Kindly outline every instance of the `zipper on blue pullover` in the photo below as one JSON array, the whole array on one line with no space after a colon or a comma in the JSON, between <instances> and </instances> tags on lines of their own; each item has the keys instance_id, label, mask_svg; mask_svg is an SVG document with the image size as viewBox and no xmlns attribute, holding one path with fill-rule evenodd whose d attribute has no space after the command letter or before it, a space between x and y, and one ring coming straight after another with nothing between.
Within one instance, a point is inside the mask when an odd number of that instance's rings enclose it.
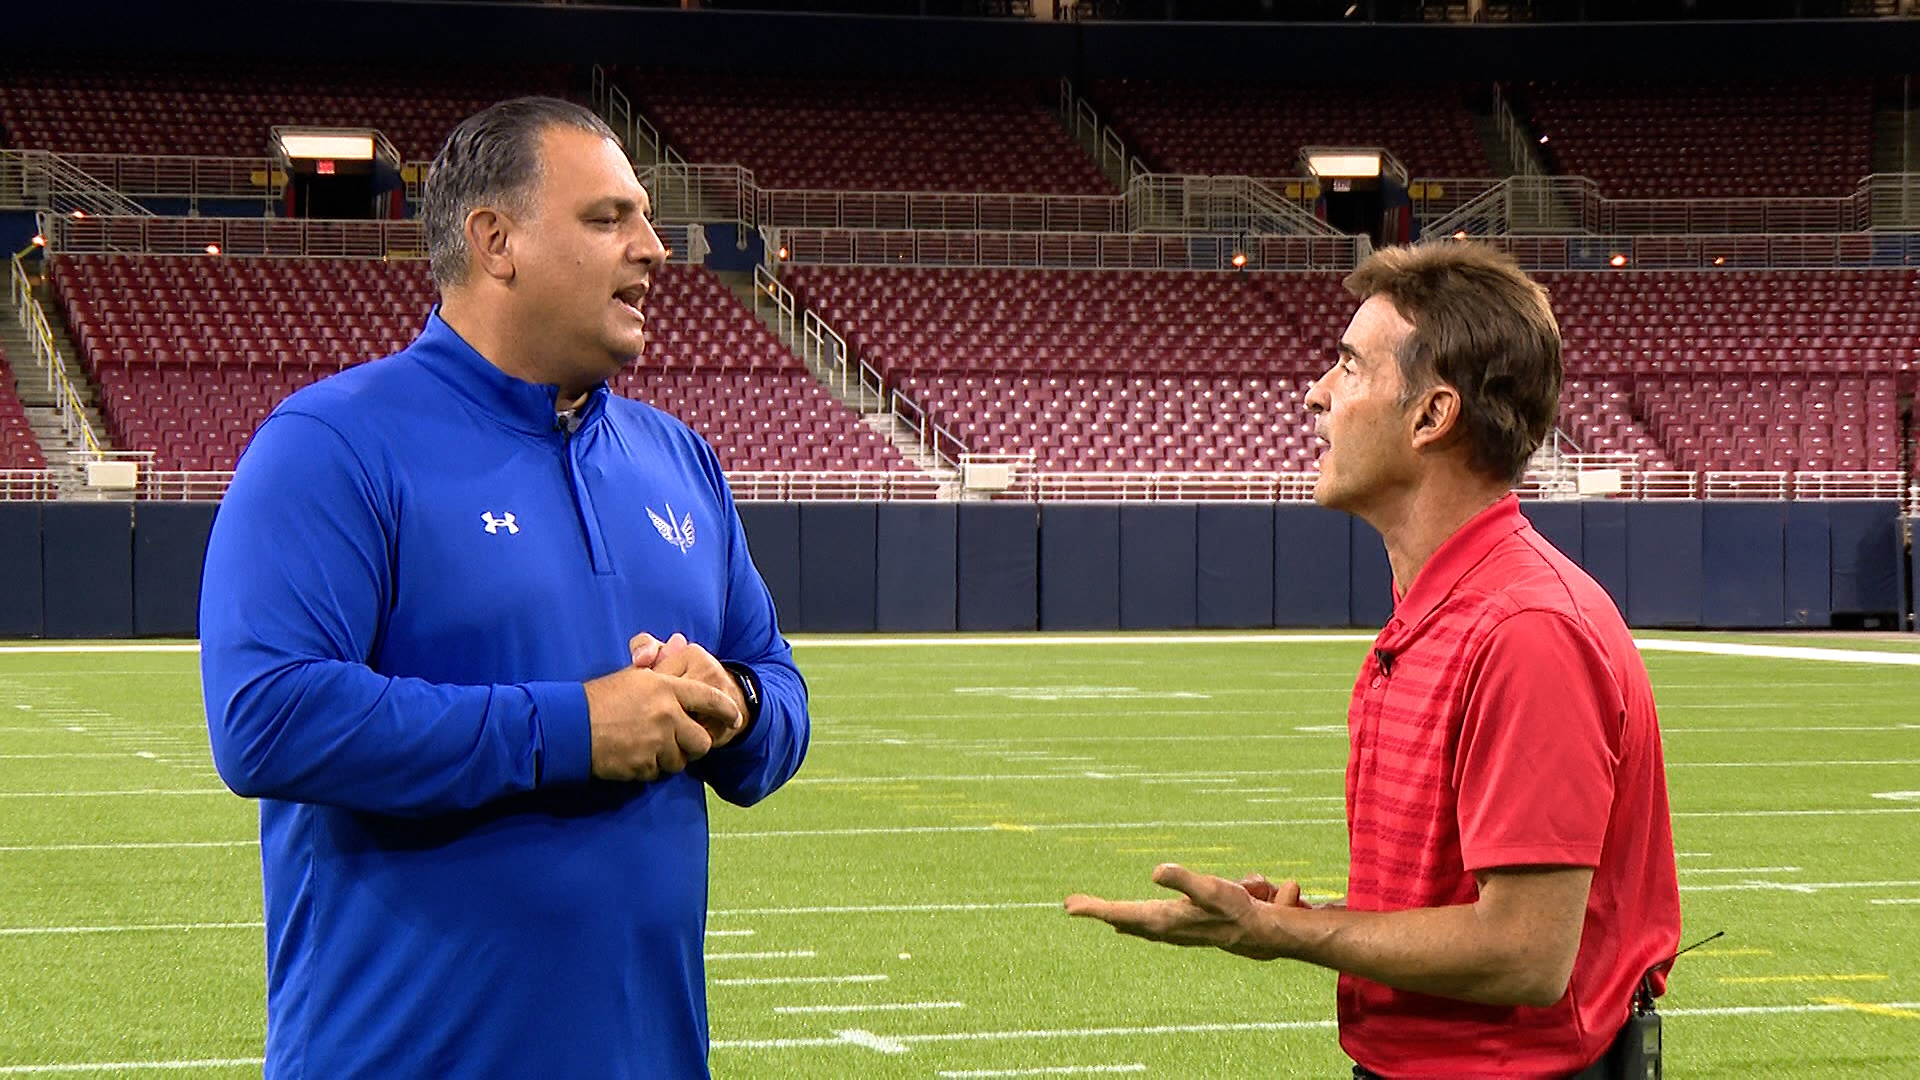
<instances>
[{"instance_id":1,"label":"zipper on blue pullover","mask_svg":"<svg viewBox=\"0 0 1920 1080\"><path fill-rule=\"evenodd\" d=\"M563 440L567 472L572 489L574 500L589 552L593 571L597 574L610 574L614 573L604 534L584 474L584 467L579 457L580 440L576 436L581 423L577 415L561 414L555 422Z\"/></svg>"}]
</instances>

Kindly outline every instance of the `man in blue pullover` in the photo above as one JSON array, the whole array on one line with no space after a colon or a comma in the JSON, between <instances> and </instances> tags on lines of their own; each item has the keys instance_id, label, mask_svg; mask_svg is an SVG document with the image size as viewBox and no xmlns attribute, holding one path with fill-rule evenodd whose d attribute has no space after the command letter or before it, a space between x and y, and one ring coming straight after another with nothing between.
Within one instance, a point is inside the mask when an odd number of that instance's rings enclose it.
<instances>
[{"instance_id":1,"label":"man in blue pullover","mask_svg":"<svg viewBox=\"0 0 1920 1080\"><path fill-rule=\"evenodd\" d=\"M425 196L425 229L442 304L410 347L293 394L261 427L240 464L209 541L201 615L204 693L215 762L233 791L260 800L268 969L267 1077L283 1080L363 1077L576 1078L705 1077L708 1042L702 959L709 859L705 787L743 807L764 798L796 773L809 739L806 695L712 449L678 420L609 393L603 382L643 351L643 301L666 252L647 219L648 200L610 129L588 111L549 98L497 104L459 125L433 165Z\"/></svg>"}]
</instances>

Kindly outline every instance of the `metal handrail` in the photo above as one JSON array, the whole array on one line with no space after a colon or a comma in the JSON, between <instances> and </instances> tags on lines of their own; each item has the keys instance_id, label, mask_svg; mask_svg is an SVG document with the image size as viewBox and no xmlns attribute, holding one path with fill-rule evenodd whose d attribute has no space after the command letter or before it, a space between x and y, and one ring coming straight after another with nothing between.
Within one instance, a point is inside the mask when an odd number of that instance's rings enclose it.
<instances>
[{"instance_id":1,"label":"metal handrail","mask_svg":"<svg viewBox=\"0 0 1920 1080\"><path fill-rule=\"evenodd\" d=\"M773 232L774 240L787 249L787 261L797 265L937 266L1054 269L1166 269L1232 272L1264 270L1315 271L1350 270L1363 255L1365 237L1341 236L1322 237L1115 233L1017 233L982 231L920 230L797 229Z\"/></svg>"},{"instance_id":2,"label":"metal handrail","mask_svg":"<svg viewBox=\"0 0 1920 1080\"><path fill-rule=\"evenodd\" d=\"M70 156L42 150L0 150L7 159L9 171L17 174L22 201L27 208L49 210L62 215L89 216L146 216L152 212L79 166Z\"/></svg>"},{"instance_id":3,"label":"metal handrail","mask_svg":"<svg viewBox=\"0 0 1920 1080\"><path fill-rule=\"evenodd\" d=\"M80 218L44 213L40 215L47 251L64 254L134 254L180 256L345 258L413 261L427 258L423 228L418 220L364 220L91 216ZM658 226L659 235L669 250L669 263L700 263L711 249L699 224L682 223Z\"/></svg>"},{"instance_id":4,"label":"metal handrail","mask_svg":"<svg viewBox=\"0 0 1920 1080\"><path fill-rule=\"evenodd\" d=\"M1060 116L1076 139L1089 148L1104 172L1110 170L1118 175L1122 187L1130 187L1137 177L1150 173L1143 160L1128 150L1124 140L1113 126L1104 122L1089 101L1076 92L1070 79L1060 79Z\"/></svg>"},{"instance_id":5,"label":"metal handrail","mask_svg":"<svg viewBox=\"0 0 1920 1080\"><path fill-rule=\"evenodd\" d=\"M1701 234L1592 236L1493 235L1483 239L1508 252L1527 270L1627 272L1657 270L1880 269L1920 266L1920 231L1913 232L1722 235Z\"/></svg>"},{"instance_id":6,"label":"metal handrail","mask_svg":"<svg viewBox=\"0 0 1920 1080\"><path fill-rule=\"evenodd\" d=\"M754 268L755 315L763 318L765 305L772 307L779 333L794 346L819 381L835 391L840 400L871 398L877 410L889 414L896 425L906 429L943 464L951 464L953 458L943 445L942 435L954 443L951 434L931 424L921 408L896 390L890 393L884 376L851 348L842 335L815 312L802 306L795 295L764 263Z\"/></svg>"},{"instance_id":7,"label":"metal handrail","mask_svg":"<svg viewBox=\"0 0 1920 1080\"><path fill-rule=\"evenodd\" d=\"M11 258L10 284L12 301L19 313L19 321L26 333L35 357L47 370L47 389L58 403L63 434L71 439L77 426L88 451L98 453L102 448L85 416L85 408L67 374L63 357L41 307L33 295L31 279L19 254Z\"/></svg>"},{"instance_id":8,"label":"metal handrail","mask_svg":"<svg viewBox=\"0 0 1920 1080\"><path fill-rule=\"evenodd\" d=\"M1026 455L981 455L977 460L1003 462L1013 471L1012 485L992 497L1018 500L1306 502L1312 500L1316 471L1099 473L1046 471L1033 468ZM1865 498L1902 501L1908 514L1920 514L1920 486L1898 472L1710 473L1628 470L1620 490L1608 498L1639 501L1755 498L1764 489L1766 498L1805 501ZM958 486L918 471L734 471L727 476L738 501L813 499L831 500L956 499L968 497ZM232 479L232 471L142 470L134 497L145 500L219 499ZM0 501L53 498L58 481L45 470L0 471Z\"/></svg>"},{"instance_id":9,"label":"metal handrail","mask_svg":"<svg viewBox=\"0 0 1920 1080\"><path fill-rule=\"evenodd\" d=\"M1493 86L1491 107L1499 139L1508 156L1509 164L1515 174L1522 176L1542 176L1546 173L1534 149L1534 144L1530 142L1501 85L1497 83Z\"/></svg>"}]
</instances>

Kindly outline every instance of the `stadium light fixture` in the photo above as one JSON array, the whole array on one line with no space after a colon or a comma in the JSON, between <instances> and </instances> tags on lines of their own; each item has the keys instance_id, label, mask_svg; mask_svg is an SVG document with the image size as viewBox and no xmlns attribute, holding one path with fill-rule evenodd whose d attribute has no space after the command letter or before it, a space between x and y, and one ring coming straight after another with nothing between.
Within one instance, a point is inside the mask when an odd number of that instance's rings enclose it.
<instances>
[{"instance_id":1,"label":"stadium light fixture","mask_svg":"<svg viewBox=\"0 0 1920 1080\"><path fill-rule=\"evenodd\" d=\"M1456 231L1453 235L1453 239L1458 240L1466 240L1469 235L1467 231L1463 229Z\"/></svg>"},{"instance_id":2,"label":"stadium light fixture","mask_svg":"<svg viewBox=\"0 0 1920 1080\"><path fill-rule=\"evenodd\" d=\"M31 237L31 245L37 247L45 247L47 243L46 237L42 234L37 233Z\"/></svg>"},{"instance_id":3,"label":"stadium light fixture","mask_svg":"<svg viewBox=\"0 0 1920 1080\"><path fill-rule=\"evenodd\" d=\"M1348 150L1315 152L1307 154L1307 164L1310 171L1316 176L1324 178L1378 178L1382 172L1382 154L1377 151Z\"/></svg>"},{"instance_id":4,"label":"stadium light fixture","mask_svg":"<svg viewBox=\"0 0 1920 1080\"><path fill-rule=\"evenodd\" d=\"M1616 253L1609 260L1610 265L1616 268L1625 267L1629 262L1628 257L1624 254Z\"/></svg>"},{"instance_id":5,"label":"stadium light fixture","mask_svg":"<svg viewBox=\"0 0 1920 1080\"><path fill-rule=\"evenodd\" d=\"M777 258L781 261L787 261L790 257L790 249L784 244L778 247L776 254Z\"/></svg>"},{"instance_id":6,"label":"stadium light fixture","mask_svg":"<svg viewBox=\"0 0 1920 1080\"><path fill-rule=\"evenodd\" d=\"M1232 265L1237 269L1244 269L1249 261L1247 255L1243 252L1236 251L1230 260Z\"/></svg>"},{"instance_id":7,"label":"stadium light fixture","mask_svg":"<svg viewBox=\"0 0 1920 1080\"><path fill-rule=\"evenodd\" d=\"M76 220L80 220L84 219L89 215L82 209L76 208L70 212L70 217Z\"/></svg>"},{"instance_id":8,"label":"stadium light fixture","mask_svg":"<svg viewBox=\"0 0 1920 1080\"><path fill-rule=\"evenodd\" d=\"M1550 140L1548 135L1543 133L1539 136L1538 141L1539 144L1544 145L1548 144Z\"/></svg>"},{"instance_id":9,"label":"stadium light fixture","mask_svg":"<svg viewBox=\"0 0 1920 1080\"><path fill-rule=\"evenodd\" d=\"M1713 261L1713 265L1717 266L1721 266L1725 265L1726 260L1724 256L1717 256Z\"/></svg>"},{"instance_id":10,"label":"stadium light fixture","mask_svg":"<svg viewBox=\"0 0 1920 1080\"><path fill-rule=\"evenodd\" d=\"M210 243L205 246L205 253L211 256L217 256L221 254L221 248L219 244L215 243Z\"/></svg>"},{"instance_id":11,"label":"stadium light fixture","mask_svg":"<svg viewBox=\"0 0 1920 1080\"><path fill-rule=\"evenodd\" d=\"M305 132L294 130L283 130L275 133L278 149L285 158L294 159L372 161L375 156L375 140L372 134Z\"/></svg>"}]
</instances>

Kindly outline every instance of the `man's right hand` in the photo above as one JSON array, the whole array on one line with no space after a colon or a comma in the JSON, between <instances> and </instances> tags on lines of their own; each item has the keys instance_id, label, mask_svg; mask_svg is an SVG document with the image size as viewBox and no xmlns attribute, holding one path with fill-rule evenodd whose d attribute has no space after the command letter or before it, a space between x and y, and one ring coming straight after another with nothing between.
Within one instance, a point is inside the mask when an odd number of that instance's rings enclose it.
<instances>
[{"instance_id":1,"label":"man's right hand","mask_svg":"<svg viewBox=\"0 0 1920 1080\"><path fill-rule=\"evenodd\" d=\"M689 762L704 756L712 747L709 725L723 729L738 722L738 706L725 694L699 681L631 667L585 683L591 730L591 758L594 777L622 781L650 781L684 770Z\"/></svg>"}]
</instances>

